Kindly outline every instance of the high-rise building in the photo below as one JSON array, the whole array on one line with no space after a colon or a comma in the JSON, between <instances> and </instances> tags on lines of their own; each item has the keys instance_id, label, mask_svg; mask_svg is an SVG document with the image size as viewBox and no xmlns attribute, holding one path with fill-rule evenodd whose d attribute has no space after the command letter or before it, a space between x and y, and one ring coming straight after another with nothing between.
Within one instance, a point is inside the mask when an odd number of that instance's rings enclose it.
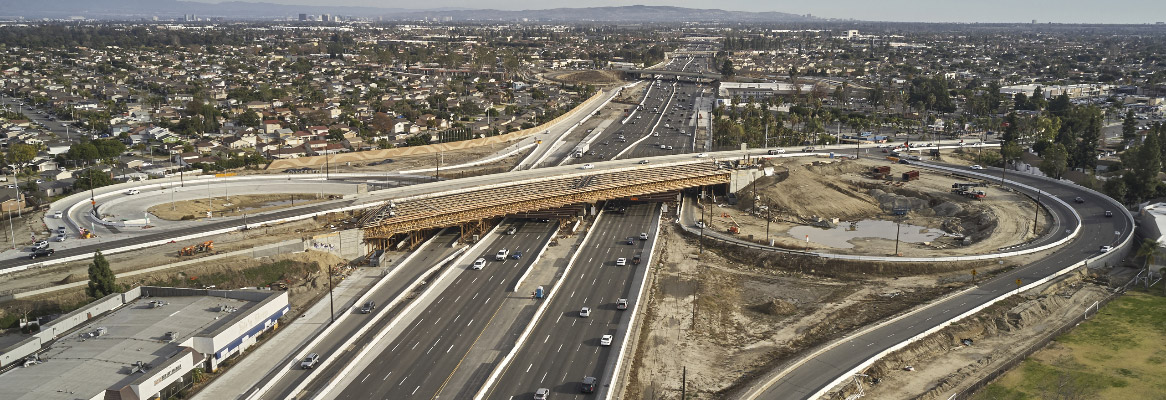
<instances>
[{"instance_id":1,"label":"high-rise building","mask_svg":"<svg viewBox=\"0 0 1166 400\"><path fill-rule=\"evenodd\" d=\"M300 13L299 16L299 21L303 22L308 20L308 14L302 13Z\"/></svg>"}]
</instances>

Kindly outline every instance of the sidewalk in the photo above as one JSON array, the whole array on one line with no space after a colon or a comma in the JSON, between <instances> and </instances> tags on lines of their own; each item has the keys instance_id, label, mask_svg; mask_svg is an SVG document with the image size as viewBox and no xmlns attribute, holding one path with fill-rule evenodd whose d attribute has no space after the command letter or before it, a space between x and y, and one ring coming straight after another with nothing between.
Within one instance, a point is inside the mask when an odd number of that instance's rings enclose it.
<instances>
[{"instance_id":1,"label":"sidewalk","mask_svg":"<svg viewBox=\"0 0 1166 400\"><path fill-rule=\"evenodd\" d=\"M516 292L508 293L498 311L475 345L469 350L460 366L438 397L460 399L471 399L486 381L502 357L509 352L523 331L531 321L540 303L531 297L536 287L541 286L548 289L560 278L568 263L571 253L576 251L585 232L583 228L567 238L560 238L557 245L548 247L539 263L535 265L522 285Z\"/></svg>"},{"instance_id":2,"label":"sidewalk","mask_svg":"<svg viewBox=\"0 0 1166 400\"><path fill-rule=\"evenodd\" d=\"M212 400L241 399L254 388L259 386L263 382L258 378L269 378L270 371L285 365L288 358L315 336L329 324L329 301L325 296L291 323L277 328L275 336L245 353L243 360L233 365L195 395L193 399ZM382 277L389 266L357 268L348 278L333 289L333 298L337 315L349 311L353 302Z\"/></svg>"}]
</instances>

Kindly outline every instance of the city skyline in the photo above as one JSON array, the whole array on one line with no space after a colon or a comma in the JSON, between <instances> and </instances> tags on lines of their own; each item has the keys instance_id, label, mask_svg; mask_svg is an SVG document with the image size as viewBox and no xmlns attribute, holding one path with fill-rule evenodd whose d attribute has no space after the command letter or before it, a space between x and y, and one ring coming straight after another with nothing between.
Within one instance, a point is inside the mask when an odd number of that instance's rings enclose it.
<instances>
[{"instance_id":1,"label":"city skyline","mask_svg":"<svg viewBox=\"0 0 1166 400\"><path fill-rule=\"evenodd\" d=\"M396 8L407 8L419 10L458 9L538 10L555 8L612 7L635 5L682 7L700 9L719 9L731 11L763 12L770 11L804 15L811 14L815 17L872 21L903 22L1007 23L1026 22L1132 24L1158 23L1166 19L1166 3L1148 0L1131 0L1119 7L1099 7L1098 3L1080 0L1017 2L993 0L955 4L943 4L913 0L893 0L877 2L844 0L821 4L787 1L729 0L719 2L714 6L694 0L671 0L663 1L641 0L630 2L615 0L600 0L581 5L577 2L563 1L496 0L487 2L464 0L437 0L425 3L426 7L375 0L285 0L275 1L253 0L234 0L239 2L313 6L338 6ZM220 1L194 0L198 2L215 4Z\"/></svg>"}]
</instances>

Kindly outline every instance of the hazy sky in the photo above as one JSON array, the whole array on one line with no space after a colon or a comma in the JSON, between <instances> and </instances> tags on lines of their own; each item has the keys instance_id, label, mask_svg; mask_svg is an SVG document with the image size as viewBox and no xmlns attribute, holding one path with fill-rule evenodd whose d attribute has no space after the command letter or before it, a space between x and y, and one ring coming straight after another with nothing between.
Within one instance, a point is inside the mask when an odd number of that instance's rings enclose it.
<instances>
[{"instance_id":1,"label":"hazy sky","mask_svg":"<svg viewBox=\"0 0 1166 400\"><path fill-rule=\"evenodd\" d=\"M691 0L635 0L631 1L601 0L580 1L576 0L430 0L424 1L382 0L236 0L240 1L288 4L366 6L419 9L440 8L466 8L475 9L490 8L508 10L537 9L568 7L641 5L667 5L694 8L714 8L743 11L777 11L826 17L886 21L965 22L1028 22L1034 19L1040 22L1097 23L1151 23L1166 20L1166 0L845 0L823 1L759 0L720 0L715 2ZM221 0L194 0L204 2L216 3Z\"/></svg>"}]
</instances>

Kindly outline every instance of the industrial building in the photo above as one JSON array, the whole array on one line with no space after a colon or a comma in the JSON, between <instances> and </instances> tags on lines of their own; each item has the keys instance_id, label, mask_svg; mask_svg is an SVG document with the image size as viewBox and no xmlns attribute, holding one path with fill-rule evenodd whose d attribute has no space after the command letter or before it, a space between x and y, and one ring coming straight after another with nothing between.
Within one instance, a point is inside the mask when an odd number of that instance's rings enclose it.
<instances>
[{"instance_id":1,"label":"industrial building","mask_svg":"<svg viewBox=\"0 0 1166 400\"><path fill-rule=\"evenodd\" d=\"M169 398L192 382L196 370L214 371L226 360L252 346L260 334L277 327L277 320L289 311L288 292L256 290L228 290L139 287L127 292L109 295L87 306L46 323L35 333L1 338L0 345L6 345L0 352L0 398L11 400L133 400Z\"/></svg>"},{"instance_id":2,"label":"industrial building","mask_svg":"<svg viewBox=\"0 0 1166 400\"><path fill-rule=\"evenodd\" d=\"M737 96L741 98L767 98L779 95L810 94L814 89L814 84L796 84L781 82L746 83L730 82L721 82L718 87L717 92L718 97L723 99Z\"/></svg>"}]
</instances>

